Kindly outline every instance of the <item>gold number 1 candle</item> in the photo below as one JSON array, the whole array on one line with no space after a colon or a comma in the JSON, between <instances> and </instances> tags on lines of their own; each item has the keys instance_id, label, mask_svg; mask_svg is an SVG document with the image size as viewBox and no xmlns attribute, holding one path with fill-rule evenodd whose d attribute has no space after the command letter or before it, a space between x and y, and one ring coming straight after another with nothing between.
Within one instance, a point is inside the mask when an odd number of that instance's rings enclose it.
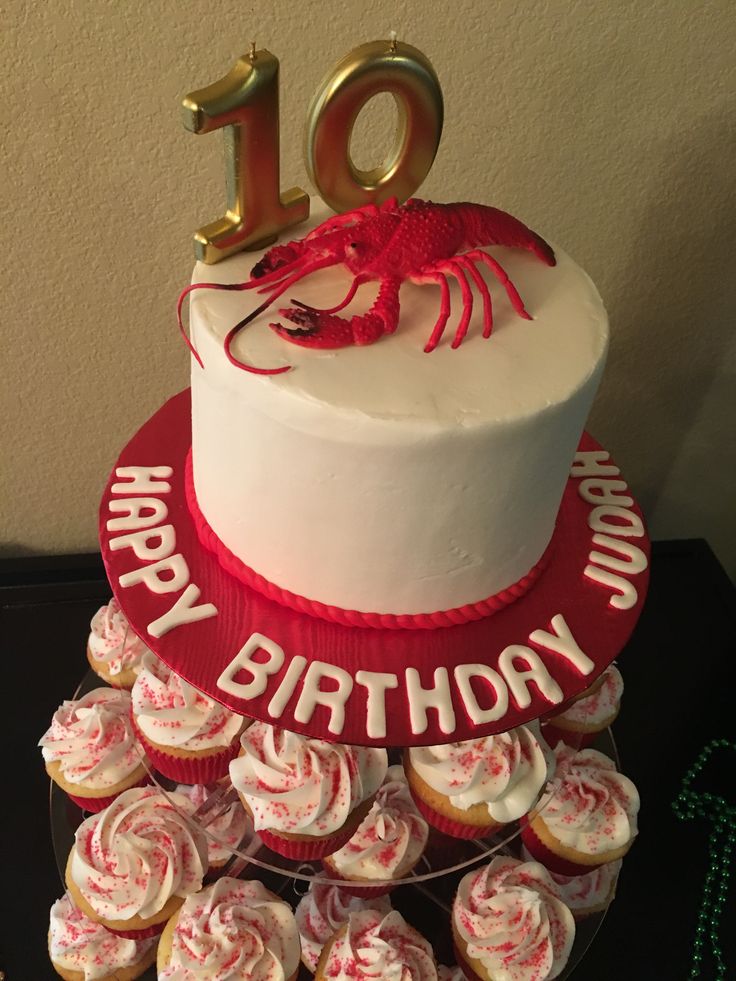
<instances>
[{"instance_id":1,"label":"gold number 1 candle","mask_svg":"<svg viewBox=\"0 0 736 981\"><path fill-rule=\"evenodd\" d=\"M323 80L310 106L305 149L308 172L322 198L336 211L344 211L371 203L379 203L393 196L405 201L416 191L430 170L440 141L443 122L443 99L439 81L431 64L422 52L407 44L392 40L371 42L358 47L345 56ZM399 124L393 149L382 165L370 171L362 171L355 166L350 155L350 140L357 117L370 98L382 92L390 92L395 99L399 115Z\"/></svg>"},{"instance_id":2,"label":"gold number 1 candle","mask_svg":"<svg viewBox=\"0 0 736 981\"><path fill-rule=\"evenodd\" d=\"M206 263L214 263L238 251L262 247L275 240L279 232L305 220L309 214L309 197L300 187L294 187L282 194L280 190L278 59L266 50L257 50L252 46L250 53L240 58L226 76L213 84L189 94L183 101L184 126L197 135L224 128L226 171L226 214L200 229L194 235L196 257Z\"/></svg>"}]
</instances>

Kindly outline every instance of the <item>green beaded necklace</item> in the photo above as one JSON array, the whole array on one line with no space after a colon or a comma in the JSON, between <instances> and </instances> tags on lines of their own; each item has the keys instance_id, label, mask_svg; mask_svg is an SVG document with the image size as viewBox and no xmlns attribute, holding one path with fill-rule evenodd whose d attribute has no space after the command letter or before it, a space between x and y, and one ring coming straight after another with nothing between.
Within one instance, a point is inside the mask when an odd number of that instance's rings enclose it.
<instances>
[{"instance_id":1,"label":"green beaded necklace","mask_svg":"<svg viewBox=\"0 0 736 981\"><path fill-rule=\"evenodd\" d=\"M720 981L726 979L727 966L724 962L719 933L720 921L727 898L730 874L730 865L736 833L736 807L717 795L695 790L692 785L713 753L718 749L730 749L736 752L736 743L726 739L714 739L707 744L683 779L680 791L672 805L676 816L685 822L698 818L711 823L708 852L708 866L694 938L691 968L688 977L694 979L701 976L704 947L707 937L715 968L715 980Z\"/></svg>"}]
</instances>

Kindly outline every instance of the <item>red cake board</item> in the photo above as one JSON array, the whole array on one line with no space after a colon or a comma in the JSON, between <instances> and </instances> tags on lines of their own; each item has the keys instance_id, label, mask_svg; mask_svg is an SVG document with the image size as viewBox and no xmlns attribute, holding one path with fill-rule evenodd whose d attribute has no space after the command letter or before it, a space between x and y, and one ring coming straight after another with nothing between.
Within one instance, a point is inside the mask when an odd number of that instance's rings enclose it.
<instances>
[{"instance_id":1,"label":"red cake board","mask_svg":"<svg viewBox=\"0 0 736 981\"><path fill-rule=\"evenodd\" d=\"M640 513L612 461L587 433L578 448L588 454L574 468L564 493L547 567L529 593L484 620L434 629L386 629L344 626L281 606L233 578L200 543L185 499L185 469L191 430L189 390L170 399L126 445L110 477L100 504L101 550L113 591L136 633L172 669L203 692L241 714L308 735L352 744L398 746L438 744L490 734L557 712L593 682L622 650L639 616L648 586L649 543ZM201 619L178 622L185 607L200 607ZM141 468L136 486L131 481L133 473L119 468ZM155 502L142 509L140 498Z\"/></svg>"}]
</instances>

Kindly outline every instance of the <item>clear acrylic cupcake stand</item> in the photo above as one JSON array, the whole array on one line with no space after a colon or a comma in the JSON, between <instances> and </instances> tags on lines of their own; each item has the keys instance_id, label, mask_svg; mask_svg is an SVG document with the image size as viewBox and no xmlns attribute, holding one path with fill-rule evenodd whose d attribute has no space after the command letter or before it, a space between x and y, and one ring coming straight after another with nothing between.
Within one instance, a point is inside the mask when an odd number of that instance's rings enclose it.
<instances>
[{"instance_id":1,"label":"clear acrylic cupcake stand","mask_svg":"<svg viewBox=\"0 0 736 981\"><path fill-rule=\"evenodd\" d=\"M520 851L519 825L515 823L496 836L466 841L449 837L431 828L428 844L422 859L409 877L395 881L396 887L390 894L391 903L433 944L438 964L454 964L450 928L451 908L458 882L470 869L489 862L495 854L518 856ZM271 851L249 826L239 847L230 849L232 856L224 867L216 870L212 876L225 875L259 879L294 908L313 882L342 886L344 881L330 878L318 860L308 862L291 860ZM66 862L74 841L74 832L87 815L52 781L50 787L50 817L54 851L63 889ZM188 820L196 821L209 838L224 845L207 827L238 797L226 779L195 813L182 815ZM605 911L577 921L575 942L566 968L559 977L562 981L570 977L592 942L605 917ZM598 736L595 746L619 764L617 749L609 728ZM75 699L104 683L90 670L74 695ZM166 795L174 789L174 783L149 769L152 780ZM389 750L389 763L400 762L400 750ZM151 968L143 977L143 981L156 981L155 969ZM312 977L302 965L299 979Z\"/></svg>"}]
</instances>

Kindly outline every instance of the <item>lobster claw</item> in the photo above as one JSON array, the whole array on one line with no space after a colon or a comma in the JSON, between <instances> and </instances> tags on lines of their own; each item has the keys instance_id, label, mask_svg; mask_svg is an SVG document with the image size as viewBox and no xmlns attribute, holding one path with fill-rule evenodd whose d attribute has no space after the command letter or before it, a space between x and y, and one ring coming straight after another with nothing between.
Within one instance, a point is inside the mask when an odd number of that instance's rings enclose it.
<instances>
[{"instance_id":1,"label":"lobster claw","mask_svg":"<svg viewBox=\"0 0 736 981\"><path fill-rule=\"evenodd\" d=\"M302 306L298 308L286 308L279 311L280 315L296 326L292 328L273 322L269 326L280 336L300 346L316 349L335 349L355 345L371 344L385 332L383 323L380 317L370 314L347 319L307 307Z\"/></svg>"}]
</instances>

